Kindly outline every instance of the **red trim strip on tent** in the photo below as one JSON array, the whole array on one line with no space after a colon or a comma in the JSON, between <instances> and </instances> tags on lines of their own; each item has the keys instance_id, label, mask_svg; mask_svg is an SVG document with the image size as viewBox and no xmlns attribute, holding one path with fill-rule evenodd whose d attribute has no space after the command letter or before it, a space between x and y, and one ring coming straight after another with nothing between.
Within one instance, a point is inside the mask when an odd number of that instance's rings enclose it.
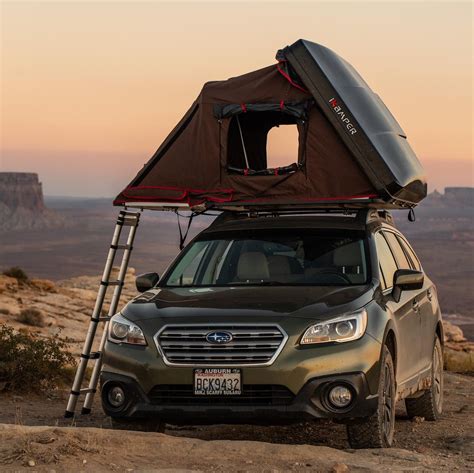
<instances>
[{"instance_id":1,"label":"red trim strip on tent","mask_svg":"<svg viewBox=\"0 0 474 473\"><path fill-rule=\"evenodd\" d=\"M279 62L276 66L278 70L288 81L293 86L302 91L306 93L308 93L310 92L293 81L289 75L280 67L280 63Z\"/></svg>"},{"instance_id":2,"label":"red trim strip on tent","mask_svg":"<svg viewBox=\"0 0 474 473\"><path fill-rule=\"evenodd\" d=\"M189 205L198 205L206 202L225 203L231 202L241 205L247 203L267 201L271 204L273 200L267 197L233 201L233 195L235 191L232 189L215 189L211 190L195 189L186 189L170 186L133 186L125 189L121 194L132 201L179 202L185 202ZM347 201L369 199L378 197L377 193L362 195L340 196L315 199L309 198L301 198L295 197L291 200L310 202L316 202ZM181 195L176 198L171 197L147 196L134 196L130 195L125 191L134 190L143 190L148 189L170 190L181 191ZM209 195L210 193L223 194L228 194L227 196L221 197ZM114 201L114 204L126 204L126 200ZM190 194L205 194L193 196ZM278 197L273 199L279 201Z\"/></svg>"},{"instance_id":3,"label":"red trim strip on tent","mask_svg":"<svg viewBox=\"0 0 474 473\"><path fill-rule=\"evenodd\" d=\"M185 201L189 204L193 199L193 194L199 194L194 197L200 200L199 204L207 201L219 203L232 202L234 191L233 189L211 189L211 190L183 188L171 186L130 186L122 191L122 195L128 199L138 201L142 200L147 201L163 201L180 202ZM129 191L144 190L150 190L148 189L167 190L182 192L179 196L175 197L166 196L165 197L145 195L141 196L135 195L130 195ZM229 194L222 197L208 194ZM123 203L126 201L121 201L119 202Z\"/></svg>"}]
</instances>

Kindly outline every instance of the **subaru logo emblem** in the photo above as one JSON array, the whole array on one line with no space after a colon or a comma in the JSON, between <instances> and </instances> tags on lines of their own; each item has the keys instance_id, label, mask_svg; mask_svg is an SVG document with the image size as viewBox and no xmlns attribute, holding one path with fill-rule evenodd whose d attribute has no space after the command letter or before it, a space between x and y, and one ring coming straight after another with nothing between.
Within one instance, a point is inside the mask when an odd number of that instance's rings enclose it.
<instances>
[{"instance_id":1,"label":"subaru logo emblem","mask_svg":"<svg viewBox=\"0 0 474 473\"><path fill-rule=\"evenodd\" d=\"M233 338L232 334L228 332L222 331L213 331L215 332L211 332L206 335L206 340L208 343L215 344L225 344L231 342Z\"/></svg>"}]
</instances>

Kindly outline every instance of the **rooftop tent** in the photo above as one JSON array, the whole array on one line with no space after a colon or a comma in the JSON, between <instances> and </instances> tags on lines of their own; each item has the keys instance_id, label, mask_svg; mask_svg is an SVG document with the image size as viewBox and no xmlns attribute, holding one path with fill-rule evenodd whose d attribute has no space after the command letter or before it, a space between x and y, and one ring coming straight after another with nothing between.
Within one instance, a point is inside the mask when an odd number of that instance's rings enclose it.
<instances>
[{"instance_id":1,"label":"rooftop tent","mask_svg":"<svg viewBox=\"0 0 474 473\"><path fill-rule=\"evenodd\" d=\"M226 80L206 83L192 106L144 167L115 200L113 204L153 207L166 203L189 207L203 204L208 208L259 207L278 206L369 205L379 207L412 207L426 196L426 186L421 165L407 142L405 134L383 103L349 64L327 48L304 40L300 40L277 53L278 64ZM294 130L295 152L288 156L284 164L272 164L274 149L268 147L268 134L281 129Z\"/></svg>"}]
</instances>

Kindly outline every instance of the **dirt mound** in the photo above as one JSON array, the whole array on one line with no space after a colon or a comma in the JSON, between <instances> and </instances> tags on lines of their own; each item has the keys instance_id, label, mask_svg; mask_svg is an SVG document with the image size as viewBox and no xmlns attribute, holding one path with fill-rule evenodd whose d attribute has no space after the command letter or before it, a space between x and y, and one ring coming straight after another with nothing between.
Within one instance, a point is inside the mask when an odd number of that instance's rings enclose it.
<instances>
[{"instance_id":1,"label":"dirt mound","mask_svg":"<svg viewBox=\"0 0 474 473\"><path fill-rule=\"evenodd\" d=\"M100 430L96 428L32 427L0 425L0 460L2 469L16 471L22 467L35 467L36 471L122 471L146 470L161 471L247 471L251 472L304 471L337 472L354 471L386 471L435 470L441 468L447 471L456 468L456 464L448 459L441 462L439 458L402 449L345 451L323 446L299 445L284 445L260 442L216 440L210 441L176 437L164 434Z\"/></svg>"},{"instance_id":2,"label":"dirt mound","mask_svg":"<svg viewBox=\"0 0 474 473\"><path fill-rule=\"evenodd\" d=\"M408 419L402 402L398 406L394 449L356 451L349 449L344 426L327 421L312 422L283 426L227 425L195 426L166 426L165 434L143 433L111 430L111 421L101 410L99 396L95 399L92 414L85 416L79 415L71 420L63 417L68 391L55 392L48 396L30 395L19 396L5 393L0 396L0 424L11 424L0 426L0 471L17 471L32 461L36 467L30 471L155 471L166 469L173 471L279 471L317 472L336 471L427 471L474 471L474 405L473 400L474 378L447 372L445 379L445 401L444 412L439 422L426 422L423 418Z\"/></svg>"}]
</instances>

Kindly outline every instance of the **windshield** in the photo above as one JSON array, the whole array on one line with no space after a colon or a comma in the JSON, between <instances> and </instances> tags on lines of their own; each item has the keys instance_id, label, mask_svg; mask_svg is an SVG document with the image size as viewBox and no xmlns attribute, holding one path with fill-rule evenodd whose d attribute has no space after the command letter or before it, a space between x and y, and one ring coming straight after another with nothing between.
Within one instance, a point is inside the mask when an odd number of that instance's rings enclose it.
<instances>
[{"instance_id":1,"label":"windshield","mask_svg":"<svg viewBox=\"0 0 474 473\"><path fill-rule=\"evenodd\" d=\"M182 287L256 285L339 285L343 286L365 284L367 280L366 246L363 234L347 231L339 232L296 230L289 231L252 231L252 235L224 233L195 241L186 248L169 272L161 285L171 287Z\"/></svg>"}]
</instances>

